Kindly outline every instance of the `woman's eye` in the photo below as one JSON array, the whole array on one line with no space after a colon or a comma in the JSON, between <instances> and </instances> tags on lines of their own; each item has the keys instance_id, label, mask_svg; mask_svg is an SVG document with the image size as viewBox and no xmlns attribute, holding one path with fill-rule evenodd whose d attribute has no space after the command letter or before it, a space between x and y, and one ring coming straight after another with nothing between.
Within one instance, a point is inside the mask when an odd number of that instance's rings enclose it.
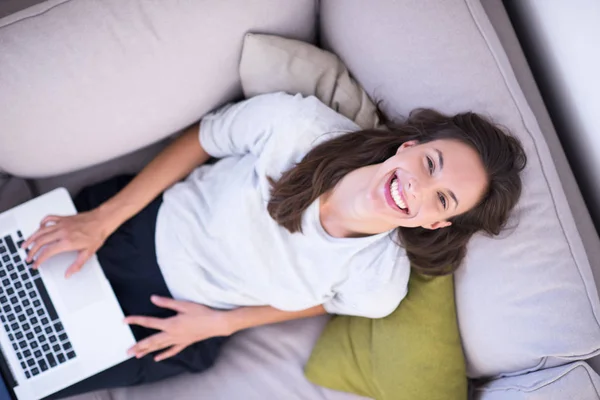
<instances>
[{"instance_id":1,"label":"woman's eye","mask_svg":"<svg viewBox=\"0 0 600 400\"><path fill-rule=\"evenodd\" d=\"M443 205L443 208L446 209L446 205L447 203L445 198L443 194L439 193L438 192L438 196L442 205Z\"/></svg>"},{"instance_id":2,"label":"woman's eye","mask_svg":"<svg viewBox=\"0 0 600 400\"><path fill-rule=\"evenodd\" d=\"M427 161L430 175L431 174L433 174L434 170L434 165L433 160L429 157L427 157Z\"/></svg>"}]
</instances>

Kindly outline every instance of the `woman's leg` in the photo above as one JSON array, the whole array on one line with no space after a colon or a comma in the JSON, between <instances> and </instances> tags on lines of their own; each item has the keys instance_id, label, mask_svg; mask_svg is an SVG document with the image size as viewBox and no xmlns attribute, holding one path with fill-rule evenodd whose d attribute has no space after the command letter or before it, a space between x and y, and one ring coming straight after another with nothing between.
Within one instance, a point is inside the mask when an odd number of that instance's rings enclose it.
<instances>
[{"instance_id":1,"label":"woman's leg","mask_svg":"<svg viewBox=\"0 0 600 400\"><path fill-rule=\"evenodd\" d=\"M143 315L159 317L168 317L174 315L173 311L156 307L150 300L150 295L170 296L156 260L154 237L158 210L163 198L159 197L125 223L109 237L97 253L100 264L116 295L125 315ZM129 386L157 381L185 372L199 372L211 367L225 338L211 338L188 347L174 357L158 362L153 361L154 354L150 354L140 359L132 358L48 397L48 399L55 399L106 388ZM82 212L96 207L115 194L131 180L134 176L118 176L107 181L83 189L74 200L77 210ZM153 330L132 325L133 334L138 341L157 332Z\"/></svg>"}]
</instances>

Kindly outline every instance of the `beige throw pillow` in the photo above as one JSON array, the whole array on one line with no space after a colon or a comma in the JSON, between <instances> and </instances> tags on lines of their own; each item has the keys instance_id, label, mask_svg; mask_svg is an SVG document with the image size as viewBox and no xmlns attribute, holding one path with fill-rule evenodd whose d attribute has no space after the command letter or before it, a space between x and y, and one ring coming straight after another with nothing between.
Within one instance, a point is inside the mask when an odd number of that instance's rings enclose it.
<instances>
[{"instance_id":1,"label":"beige throw pillow","mask_svg":"<svg viewBox=\"0 0 600 400\"><path fill-rule=\"evenodd\" d=\"M239 68L242 87L245 97L249 98L260 94L269 93L283 90L291 94L300 93L305 96L314 95L325 104L345 116L351 119L364 129L373 128L383 128L377 115L375 105L361 87L351 78L347 69L336 55L304 42L270 35L250 33L246 34Z\"/></svg>"}]
</instances>

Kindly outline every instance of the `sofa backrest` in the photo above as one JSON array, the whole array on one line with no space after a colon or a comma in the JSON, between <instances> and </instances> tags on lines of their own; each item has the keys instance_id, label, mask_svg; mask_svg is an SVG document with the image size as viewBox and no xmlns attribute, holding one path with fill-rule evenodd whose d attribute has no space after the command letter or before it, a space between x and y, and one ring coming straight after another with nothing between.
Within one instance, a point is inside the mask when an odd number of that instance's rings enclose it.
<instances>
[{"instance_id":1,"label":"sofa backrest","mask_svg":"<svg viewBox=\"0 0 600 400\"><path fill-rule=\"evenodd\" d=\"M276 34L312 42L315 37L317 5L315 0L294 1L281 8L279 0L196 1L192 0L148 2L112 0L49 0L0 20L0 169L19 176L38 177L60 174L105 161L155 142L199 120L201 116L222 103L241 97L238 68L244 33L253 31Z\"/></svg>"}]
</instances>

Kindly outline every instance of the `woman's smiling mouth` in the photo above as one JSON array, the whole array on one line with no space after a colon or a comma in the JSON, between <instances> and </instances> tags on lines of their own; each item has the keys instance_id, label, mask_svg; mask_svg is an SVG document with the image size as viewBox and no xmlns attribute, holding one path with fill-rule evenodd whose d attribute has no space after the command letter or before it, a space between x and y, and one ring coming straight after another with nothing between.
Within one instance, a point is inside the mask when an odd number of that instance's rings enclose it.
<instances>
[{"instance_id":1,"label":"woman's smiling mouth","mask_svg":"<svg viewBox=\"0 0 600 400\"><path fill-rule=\"evenodd\" d=\"M407 215L409 214L409 209L404 196L401 183L395 173L393 173L388 181L386 182L384 190L386 200L389 206L397 210L402 212Z\"/></svg>"}]
</instances>

